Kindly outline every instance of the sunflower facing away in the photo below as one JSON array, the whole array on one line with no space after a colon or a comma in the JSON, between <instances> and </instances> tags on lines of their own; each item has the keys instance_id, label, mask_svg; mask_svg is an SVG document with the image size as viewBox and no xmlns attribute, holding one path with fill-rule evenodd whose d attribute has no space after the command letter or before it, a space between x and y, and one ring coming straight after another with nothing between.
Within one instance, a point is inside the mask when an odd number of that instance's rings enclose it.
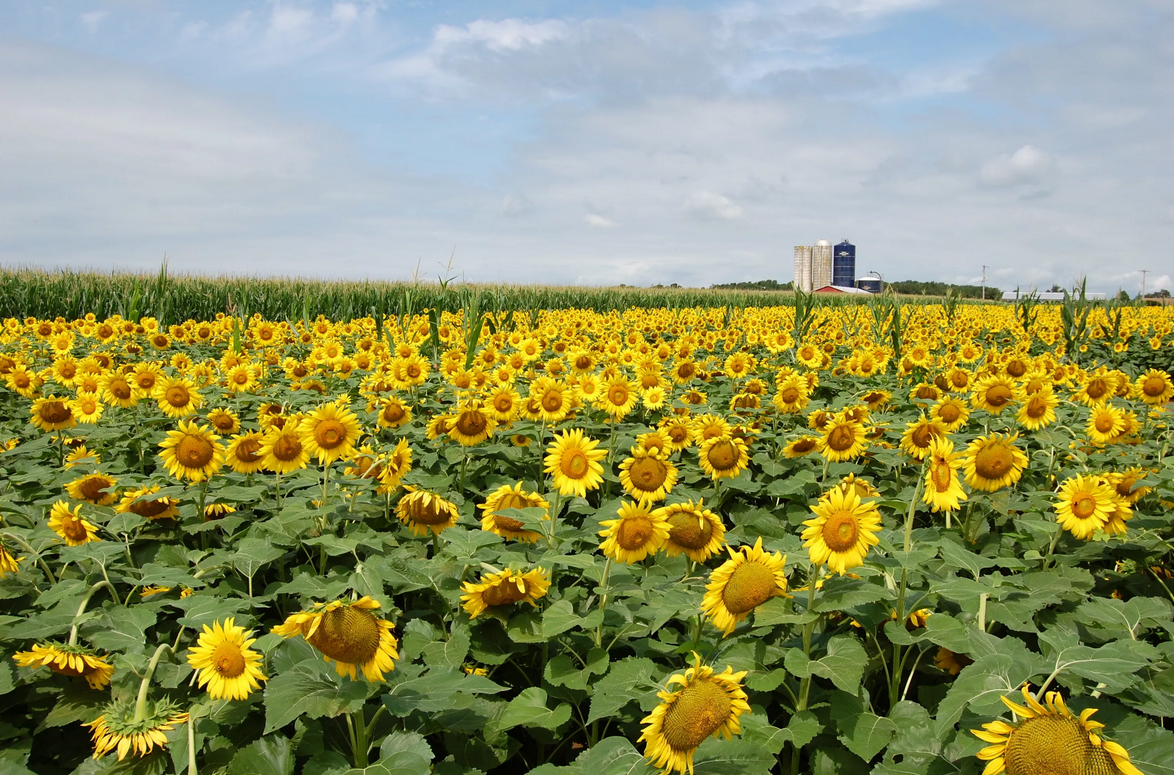
<instances>
[{"instance_id":1,"label":"sunflower facing away","mask_svg":"<svg viewBox=\"0 0 1174 775\"><path fill-rule=\"evenodd\" d=\"M167 745L166 733L187 722L190 714L178 711L179 706L168 700L148 701L145 717L139 721L135 721L136 704L133 697L126 700L112 702L103 707L103 713L95 720L83 725L90 728L95 751L93 758L97 759L115 750L121 762L129 752L141 757L149 755L156 746L163 748Z\"/></svg>"},{"instance_id":2,"label":"sunflower facing away","mask_svg":"<svg viewBox=\"0 0 1174 775\"><path fill-rule=\"evenodd\" d=\"M704 508L704 501L699 499L695 505L692 500L662 507L656 511L668 524L668 536L663 546L666 556L673 557L683 553L693 562L704 562L717 553L725 543L724 535L725 529L722 519L708 509Z\"/></svg>"},{"instance_id":3,"label":"sunflower facing away","mask_svg":"<svg viewBox=\"0 0 1174 775\"><path fill-rule=\"evenodd\" d=\"M224 447L219 441L219 436L211 432L207 426L200 425L193 421L181 421L178 429L167 432L167 439L160 444L160 456L170 474L179 479L185 479L191 482L201 482L210 478L220 469L224 462Z\"/></svg>"},{"instance_id":4,"label":"sunflower facing away","mask_svg":"<svg viewBox=\"0 0 1174 775\"><path fill-rule=\"evenodd\" d=\"M1053 504L1059 525L1080 540L1087 540L1104 527L1117 510L1114 490L1104 477L1083 475L1071 477L1064 482L1057 493L1059 499Z\"/></svg>"},{"instance_id":5,"label":"sunflower facing away","mask_svg":"<svg viewBox=\"0 0 1174 775\"><path fill-rule=\"evenodd\" d=\"M966 484L973 488L989 492L993 492L1018 482L1029 463L1025 453L1014 444L1019 434L1005 435L993 432L989 436L980 437L971 442L965 453L964 467Z\"/></svg>"},{"instance_id":6,"label":"sunflower facing away","mask_svg":"<svg viewBox=\"0 0 1174 775\"><path fill-rule=\"evenodd\" d=\"M637 500L653 502L663 501L676 483L678 478L677 467L668 459L669 447L663 447L658 450L649 450L642 445L638 445L632 449L630 457L621 462L619 477L624 490Z\"/></svg>"},{"instance_id":7,"label":"sunflower facing away","mask_svg":"<svg viewBox=\"0 0 1174 775\"><path fill-rule=\"evenodd\" d=\"M638 503L622 503L618 510L618 519L601 521L600 525L605 529L598 533L604 539L600 546L601 551L608 557L627 564L633 564L655 554L667 540L669 533L669 524L660 510L652 511L649 503L643 501Z\"/></svg>"},{"instance_id":8,"label":"sunflower facing away","mask_svg":"<svg viewBox=\"0 0 1174 775\"><path fill-rule=\"evenodd\" d=\"M603 468L599 461L607 456L607 449L598 449L599 441L586 437L581 429L574 429L561 434L555 434L553 442L547 447L547 454L545 458L545 471L553 475L554 483L562 495L585 497L588 490L593 490L599 487L603 480Z\"/></svg>"},{"instance_id":9,"label":"sunflower facing away","mask_svg":"<svg viewBox=\"0 0 1174 775\"><path fill-rule=\"evenodd\" d=\"M537 493L524 490L520 481L514 486L502 485L487 498L486 502L477 506L484 512L481 525L483 530L495 533L509 540L518 540L533 544L541 537L541 533L531 530L526 530L522 522L507 516L502 516L498 512L502 510L512 508L516 509L535 508L549 509L550 505L542 496Z\"/></svg>"},{"instance_id":10,"label":"sunflower facing away","mask_svg":"<svg viewBox=\"0 0 1174 775\"><path fill-rule=\"evenodd\" d=\"M356 601L334 601L330 603L316 603L311 610L290 615L282 625L272 628L271 632L286 637L301 635L322 654L327 662L335 661L336 673L355 679L357 669L370 681L383 682L383 673L394 671L394 660L399 658L396 639L392 633L393 624L370 613L381 605L367 595Z\"/></svg>"},{"instance_id":11,"label":"sunflower facing away","mask_svg":"<svg viewBox=\"0 0 1174 775\"><path fill-rule=\"evenodd\" d=\"M94 541L101 541L97 536L97 526L82 518L80 513L81 505L79 504L71 510L68 503L64 501L58 501L52 506L48 523L48 527L65 540L68 546L79 546Z\"/></svg>"},{"instance_id":12,"label":"sunflower facing away","mask_svg":"<svg viewBox=\"0 0 1174 775\"><path fill-rule=\"evenodd\" d=\"M34 644L31 650L14 654L13 658L20 667L48 667L54 672L67 676L84 678L92 689L102 689L109 685L113 671L113 666L97 653L88 647L64 644L48 640L45 644Z\"/></svg>"},{"instance_id":13,"label":"sunflower facing away","mask_svg":"<svg viewBox=\"0 0 1174 775\"><path fill-rule=\"evenodd\" d=\"M463 583L461 589L462 608L474 619L490 608L521 602L529 603L533 607L537 605L536 601L546 595L550 584L550 577L545 569L538 567L523 573L509 569L482 575L481 579L478 583L468 582Z\"/></svg>"},{"instance_id":14,"label":"sunflower facing away","mask_svg":"<svg viewBox=\"0 0 1174 775\"><path fill-rule=\"evenodd\" d=\"M331 403L320 406L302 420L298 427L298 432L302 443L309 455L316 456L320 464L329 465L341 458L349 457L354 452L354 444L361 432L357 416L347 408Z\"/></svg>"},{"instance_id":15,"label":"sunflower facing away","mask_svg":"<svg viewBox=\"0 0 1174 775\"><path fill-rule=\"evenodd\" d=\"M1024 686L1022 692L1025 705L1020 705L1003 697L1003 702L1019 720L1015 724L997 720L983 725L982 730L970 730L974 735L989 745L977 754L979 759L988 762L982 775L1094 775L1143 775L1132 763L1128 751L1119 744L1104 739L1099 732L1105 725L1090 719L1097 709L1088 707L1077 716L1072 715L1058 692L1048 692L1042 704L1031 695L1028 687Z\"/></svg>"},{"instance_id":16,"label":"sunflower facing away","mask_svg":"<svg viewBox=\"0 0 1174 775\"><path fill-rule=\"evenodd\" d=\"M236 625L232 616L222 622L216 620L211 628L205 624L196 645L188 649L187 659L192 668L198 671L198 685L206 688L212 699L244 700L252 691L260 688L260 681L267 680L258 667L263 658L260 653L249 648L257 640L251 637L252 632Z\"/></svg>"},{"instance_id":17,"label":"sunflower facing away","mask_svg":"<svg viewBox=\"0 0 1174 775\"><path fill-rule=\"evenodd\" d=\"M741 682L746 675L745 671L734 673L729 666L721 673L716 673L710 666L701 664L700 657L695 654L695 665L669 678L665 690L657 693L661 703L640 723L645 726L639 740L645 743L644 755L650 764L663 772L693 773L693 758L698 747L711 736L723 735L727 740L741 731L738 717L751 711ZM682 687L674 692L666 689L675 685Z\"/></svg>"},{"instance_id":18,"label":"sunflower facing away","mask_svg":"<svg viewBox=\"0 0 1174 775\"><path fill-rule=\"evenodd\" d=\"M742 546L737 551L727 546L730 558L711 573L701 605L702 613L713 622L715 626L727 636L758 606L775 596L786 595L787 583L784 570L785 556L780 553L768 553L762 549L762 540L760 536L754 546Z\"/></svg>"},{"instance_id":19,"label":"sunflower facing away","mask_svg":"<svg viewBox=\"0 0 1174 775\"><path fill-rule=\"evenodd\" d=\"M829 569L843 575L848 569L861 566L870 548L878 543L877 533L881 527L880 515L874 502L863 503L855 491L845 493L842 488L835 488L811 508L817 517L802 523L807 527L801 534L805 548L809 549L811 562L818 566L827 563Z\"/></svg>"},{"instance_id":20,"label":"sunflower facing away","mask_svg":"<svg viewBox=\"0 0 1174 775\"><path fill-rule=\"evenodd\" d=\"M445 529L454 526L460 517L456 505L432 492L409 485L405 487L406 493L396 506L396 514L402 523L409 527L413 535L422 536L432 533L438 535Z\"/></svg>"}]
</instances>

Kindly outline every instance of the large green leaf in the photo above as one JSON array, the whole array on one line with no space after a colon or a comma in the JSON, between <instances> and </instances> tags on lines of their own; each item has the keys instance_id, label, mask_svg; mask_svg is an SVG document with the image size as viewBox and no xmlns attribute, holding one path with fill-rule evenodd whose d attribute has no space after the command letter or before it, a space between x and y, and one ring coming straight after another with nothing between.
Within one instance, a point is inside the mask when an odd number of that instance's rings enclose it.
<instances>
[{"instance_id":1,"label":"large green leaf","mask_svg":"<svg viewBox=\"0 0 1174 775\"><path fill-rule=\"evenodd\" d=\"M269 735L255 741L238 752L233 758L228 771L230 775L292 775L294 768L294 759L291 741L282 735Z\"/></svg>"},{"instance_id":2,"label":"large green leaf","mask_svg":"<svg viewBox=\"0 0 1174 775\"><path fill-rule=\"evenodd\" d=\"M308 718L331 717L360 708L367 698L367 685L362 682L339 677L327 672L320 662L307 660L297 663L291 668L271 677L267 683L264 693L265 720L265 734L280 728L302 716Z\"/></svg>"},{"instance_id":3,"label":"large green leaf","mask_svg":"<svg viewBox=\"0 0 1174 775\"><path fill-rule=\"evenodd\" d=\"M518 726L535 727L546 729L555 729L568 721L571 714L571 706L566 703L561 703L552 709L547 706L548 700L546 691L536 687L531 687L522 691L519 695L508 702L501 716L491 721L492 734L503 732Z\"/></svg>"}]
</instances>

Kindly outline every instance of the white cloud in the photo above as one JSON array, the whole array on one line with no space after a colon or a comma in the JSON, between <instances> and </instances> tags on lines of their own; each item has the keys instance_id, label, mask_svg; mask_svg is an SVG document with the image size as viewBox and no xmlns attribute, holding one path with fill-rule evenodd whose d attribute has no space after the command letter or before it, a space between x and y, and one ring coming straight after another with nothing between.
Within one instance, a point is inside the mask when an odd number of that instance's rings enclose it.
<instances>
[{"instance_id":1,"label":"white cloud","mask_svg":"<svg viewBox=\"0 0 1174 775\"><path fill-rule=\"evenodd\" d=\"M101 24L109 15L107 11L91 11L80 14L79 20L84 27L92 34L97 32Z\"/></svg>"},{"instance_id":2,"label":"white cloud","mask_svg":"<svg viewBox=\"0 0 1174 775\"><path fill-rule=\"evenodd\" d=\"M482 19L471 22L462 28L441 24L436 30L433 37L434 45L441 49L457 44L470 42L482 44L493 52L517 51L530 47L538 47L551 42L564 39L569 36L569 26L562 21L552 20L533 22L517 19L508 19L496 22Z\"/></svg>"},{"instance_id":3,"label":"white cloud","mask_svg":"<svg viewBox=\"0 0 1174 775\"><path fill-rule=\"evenodd\" d=\"M591 227L603 229L609 229L619 227L618 223L606 217L594 213L584 214L584 221Z\"/></svg>"},{"instance_id":4,"label":"white cloud","mask_svg":"<svg viewBox=\"0 0 1174 775\"><path fill-rule=\"evenodd\" d=\"M983 165L979 178L985 185L997 187L1036 182L1052 167L1053 161L1048 155L1031 145L1024 145L1012 154L1003 154Z\"/></svg>"},{"instance_id":5,"label":"white cloud","mask_svg":"<svg viewBox=\"0 0 1174 775\"><path fill-rule=\"evenodd\" d=\"M731 220L743 220L746 216L744 209L725 196L706 191L695 191L686 198L683 208L686 213L694 217L704 219Z\"/></svg>"}]
</instances>

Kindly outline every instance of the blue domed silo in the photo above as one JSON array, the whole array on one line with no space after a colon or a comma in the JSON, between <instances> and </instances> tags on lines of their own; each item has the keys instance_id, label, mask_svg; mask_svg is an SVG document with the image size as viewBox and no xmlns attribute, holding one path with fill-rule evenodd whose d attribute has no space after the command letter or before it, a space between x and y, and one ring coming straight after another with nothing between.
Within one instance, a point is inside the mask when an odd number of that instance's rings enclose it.
<instances>
[{"instance_id":1,"label":"blue domed silo","mask_svg":"<svg viewBox=\"0 0 1174 775\"><path fill-rule=\"evenodd\" d=\"M856 262L855 257L855 246L845 239L835 246L833 253L833 285L845 287L854 287L856 278L855 273Z\"/></svg>"}]
</instances>

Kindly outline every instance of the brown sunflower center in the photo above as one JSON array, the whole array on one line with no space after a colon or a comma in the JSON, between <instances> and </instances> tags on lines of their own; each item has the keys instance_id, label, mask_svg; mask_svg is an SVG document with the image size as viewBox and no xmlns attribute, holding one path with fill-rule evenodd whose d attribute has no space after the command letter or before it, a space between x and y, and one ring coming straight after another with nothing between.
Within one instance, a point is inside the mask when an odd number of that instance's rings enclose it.
<instances>
[{"instance_id":1,"label":"brown sunflower center","mask_svg":"<svg viewBox=\"0 0 1174 775\"><path fill-rule=\"evenodd\" d=\"M217 645L211 657L213 667L219 675L225 678L236 678L246 671L246 663L241 648L236 644L226 641Z\"/></svg>"},{"instance_id":2,"label":"brown sunflower center","mask_svg":"<svg viewBox=\"0 0 1174 775\"><path fill-rule=\"evenodd\" d=\"M832 514L825 522L822 528L822 539L833 552L846 552L856 547L859 531L859 525L856 516L847 512L838 512Z\"/></svg>"},{"instance_id":3,"label":"brown sunflower center","mask_svg":"<svg viewBox=\"0 0 1174 775\"><path fill-rule=\"evenodd\" d=\"M1085 519L1096 513L1096 502L1094 498L1091 494L1081 492L1073 499L1071 509L1076 518Z\"/></svg>"},{"instance_id":4,"label":"brown sunflower center","mask_svg":"<svg viewBox=\"0 0 1174 775\"><path fill-rule=\"evenodd\" d=\"M1162 378L1155 376L1149 376L1144 381L1142 387L1142 392L1149 397L1157 397L1163 394L1166 389L1166 383Z\"/></svg>"},{"instance_id":5,"label":"brown sunflower center","mask_svg":"<svg viewBox=\"0 0 1174 775\"><path fill-rule=\"evenodd\" d=\"M272 453L274 457L281 461L286 462L294 460L302 453L302 445L300 441L291 434L283 433L275 442L272 447Z\"/></svg>"},{"instance_id":6,"label":"brown sunflower center","mask_svg":"<svg viewBox=\"0 0 1174 775\"><path fill-rule=\"evenodd\" d=\"M1048 408L1047 402L1043 397L1036 395L1031 399L1026 408L1026 415L1032 419L1039 419L1046 415Z\"/></svg>"},{"instance_id":7,"label":"brown sunflower center","mask_svg":"<svg viewBox=\"0 0 1174 775\"><path fill-rule=\"evenodd\" d=\"M932 425L926 424L922 424L915 429L910 435L910 440L912 445L920 449L928 448L933 441L939 434Z\"/></svg>"},{"instance_id":8,"label":"brown sunflower center","mask_svg":"<svg viewBox=\"0 0 1174 775\"><path fill-rule=\"evenodd\" d=\"M1115 419L1113 415L1108 413L1100 413L1095 420L1095 426L1098 431L1102 433L1110 433L1113 429L1115 425Z\"/></svg>"},{"instance_id":9,"label":"brown sunflower center","mask_svg":"<svg viewBox=\"0 0 1174 775\"><path fill-rule=\"evenodd\" d=\"M63 520L61 525L62 531L67 538L74 541L82 541L86 539L87 535L87 531L82 520L71 517L68 517Z\"/></svg>"},{"instance_id":10,"label":"brown sunflower center","mask_svg":"<svg viewBox=\"0 0 1174 775\"><path fill-rule=\"evenodd\" d=\"M993 407L1003 407L1013 396L1012 390L1005 385L999 384L993 386L987 390L985 397L986 403Z\"/></svg>"},{"instance_id":11,"label":"brown sunflower center","mask_svg":"<svg viewBox=\"0 0 1174 775\"><path fill-rule=\"evenodd\" d=\"M780 392L780 402L786 404L792 404L797 402L800 397L800 392L795 387L788 387Z\"/></svg>"},{"instance_id":12,"label":"brown sunflower center","mask_svg":"<svg viewBox=\"0 0 1174 775\"><path fill-rule=\"evenodd\" d=\"M620 407L624 406L629 400L630 393L626 385L618 384L610 387L607 392L608 401L615 406Z\"/></svg>"},{"instance_id":13,"label":"brown sunflower center","mask_svg":"<svg viewBox=\"0 0 1174 775\"><path fill-rule=\"evenodd\" d=\"M1089 382L1086 391L1087 395L1094 400L1099 399L1104 396L1110 391L1105 380L1101 378L1095 378Z\"/></svg>"},{"instance_id":14,"label":"brown sunflower center","mask_svg":"<svg viewBox=\"0 0 1174 775\"><path fill-rule=\"evenodd\" d=\"M1027 367L1025 363L1017 359L1008 363L1006 367L1007 374L1017 379L1026 373Z\"/></svg>"},{"instance_id":15,"label":"brown sunflower center","mask_svg":"<svg viewBox=\"0 0 1174 775\"><path fill-rule=\"evenodd\" d=\"M483 433L487 427L487 422L485 417L478 411L469 411L461 413L455 423L455 429L463 435L471 437L475 437Z\"/></svg>"},{"instance_id":16,"label":"brown sunflower center","mask_svg":"<svg viewBox=\"0 0 1174 775\"><path fill-rule=\"evenodd\" d=\"M89 501L96 501L106 497L104 490L112 485L112 481L96 476L85 478L79 486L79 489L84 498Z\"/></svg>"},{"instance_id":17,"label":"brown sunflower center","mask_svg":"<svg viewBox=\"0 0 1174 775\"><path fill-rule=\"evenodd\" d=\"M164 395L167 403L171 406L177 408L182 408L188 405L191 401L191 397L187 389L180 385L173 385L167 389Z\"/></svg>"},{"instance_id":18,"label":"brown sunflower center","mask_svg":"<svg viewBox=\"0 0 1174 775\"><path fill-rule=\"evenodd\" d=\"M260 458L257 453L261 445L257 439L253 438L246 438L239 443L235 449L235 455L238 460L245 463L253 463L258 462ZM276 454L276 444L275 446L275 456Z\"/></svg>"},{"instance_id":19,"label":"brown sunflower center","mask_svg":"<svg viewBox=\"0 0 1174 775\"><path fill-rule=\"evenodd\" d=\"M151 500L140 500L133 503L129 506L129 510L136 515L141 516L147 519L152 519L168 510L171 505L169 499L155 499Z\"/></svg>"},{"instance_id":20,"label":"brown sunflower center","mask_svg":"<svg viewBox=\"0 0 1174 775\"><path fill-rule=\"evenodd\" d=\"M1006 771L1008 775L1115 775L1118 771L1108 754L1092 745L1086 732L1075 718L1049 715L1045 715L1025 720L1011 732L1004 753Z\"/></svg>"},{"instance_id":21,"label":"brown sunflower center","mask_svg":"<svg viewBox=\"0 0 1174 775\"><path fill-rule=\"evenodd\" d=\"M713 530L711 523L697 512L681 511L672 514L668 519L670 527L669 536L674 543L687 549L700 550L708 544L712 536Z\"/></svg>"},{"instance_id":22,"label":"brown sunflower center","mask_svg":"<svg viewBox=\"0 0 1174 775\"><path fill-rule=\"evenodd\" d=\"M1137 481L1137 479L1128 476L1117 483L1115 487L1117 494L1122 498L1131 498L1133 494L1133 488Z\"/></svg>"},{"instance_id":23,"label":"brown sunflower center","mask_svg":"<svg viewBox=\"0 0 1174 775\"><path fill-rule=\"evenodd\" d=\"M946 423L955 423L959 418L961 413L960 408L953 404L945 404L938 409L938 417Z\"/></svg>"},{"instance_id":24,"label":"brown sunflower center","mask_svg":"<svg viewBox=\"0 0 1174 775\"><path fill-rule=\"evenodd\" d=\"M992 443L986 445L976 453L974 466L976 473L984 479L993 480L1001 478L1011 470L1013 459L1012 451L1002 443Z\"/></svg>"},{"instance_id":25,"label":"brown sunflower center","mask_svg":"<svg viewBox=\"0 0 1174 775\"><path fill-rule=\"evenodd\" d=\"M62 401L54 401L45 401L38 410L41 420L47 423L54 424L65 422L71 417L71 411L67 405Z\"/></svg>"},{"instance_id":26,"label":"brown sunflower center","mask_svg":"<svg viewBox=\"0 0 1174 775\"><path fill-rule=\"evenodd\" d=\"M398 403L392 403L385 406L382 412L382 417L385 422L391 423L395 423L404 417L404 410Z\"/></svg>"},{"instance_id":27,"label":"brown sunflower center","mask_svg":"<svg viewBox=\"0 0 1174 775\"><path fill-rule=\"evenodd\" d=\"M561 392L554 390L548 390L543 395L540 402L543 409L549 412L558 412L563 406L564 400Z\"/></svg>"},{"instance_id":28,"label":"brown sunflower center","mask_svg":"<svg viewBox=\"0 0 1174 775\"><path fill-rule=\"evenodd\" d=\"M739 459L737 447L732 441L724 439L715 443L708 451L707 458L710 465L717 471L726 471L736 467Z\"/></svg>"},{"instance_id":29,"label":"brown sunflower center","mask_svg":"<svg viewBox=\"0 0 1174 775\"><path fill-rule=\"evenodd\" d=\"M347 436L345 426L336 419L325 419L318 423L314 430L315 441L322 449L334 449L344 444Z\"/></svg>"},{"instance_id":30,"label":"brown sunflower center","mask_svg":"<svg viewBox=\"0 0 1174 775\"><path fill-rule=\"evenodd\" d=\"M938 396L938 389L931 385L924 385L918 388L916 395L917 398L922 399L936 400Z\"/></svg>"},{"instance_id":31,"label":"brown sunflower center","mask_svg":"<svg viewBox=\"0 0 1174 775\"><path fill-rule=\"evenodd\" d=\"M852 448L856 441L856 435L852 427L847 425L841 425L836 427L829 433L827 443L828 447L837 452L843 452Z\"/></svg>"},{"instance_id":32,"label":"brown sunflower center","mask_svg":"<svg viewBox=\"0 0 1174 775\"><path fill-rule=\"evenodd\" d=\"M674 444L680 444L685 442L688 437L688 428L683 425L675 425L667 428L667 433Z\"/></svg>"},{"instance_id":33,"label":"brown sunflower center","mask_svg":"<svg viewBox=\"0 0 1174 775\"><path fill-rule=\"evenodd\" d=\"M624 549L631 551L643 548L651 537L653 533L653 526L651 521L647 516L639 515L626 518L622 520L615 535L617 543Z\"/></svg>"},{"instance_id":34,"label":"brown sunflower center","mask_svg":"<svg viewBox=\"0 0 1174 775\"><path fill-rule=\"evenodd\" d=\"M679 365L676 370L677 376L682 379L690 379L696 372L695 365L691 362L686 362Z\"/></svg>"},{"instance_id":35,"label":"brown sunflower center","mask_svg":"<svg viewBox=\"0 0 1174 775\"><path fill-rule=\"evenodd\" d=\"M507 394L502 394L497 396L493 400L493 405L495 410L501 413L507 413L513 409L513 400L511 396Z\"/></svg>"},{"instance_id":36,"label":"brown sunflower center","mask_svg":"<svg viewBox=\"0 0 1174 775\"><path fill-rule=\"evenodd\" d=\"M941 461L937 461L932 464L931 471L931 480L936 490L940 493L945 492L949 490L952 482L952 472L951 467L946 463Z\"/></svg>"},{"instance_id":37,"label":"brown sunflower center","mask_svg":"<svg viewBox=\"0 0 1174 775\"><path fill-rule=\"evenodd\" d=\"M327 612L322 615L318 629L307 640L324 655L341 663L360 665L373 659L378 651L380 640L380 628L377 619L366 610L345 606Z\"/></svg>"},{"instance_id":38,"label":"brown sunflower center","mask_svg":"<svg viewBox=\"0 0 1174 775\"><path fill-rule=\"evenodd\" d=\"M586 475L589 469L589 461L584 451L577 449L573 449L566 452L563 456L560 465L560 469L563 474L569 478L576 479L581 479Z\"/></svg>"},{"instance_id":39,"label":"brown sunflower center","mask_svg":"<svg viewBox=\"0 0 1174 775\"><path fill-rule=\"evenodd\" d=\"M184 466L188 468L202 468L213 459L215 450L211 442L201 436L188 434L184 436L175 447L176 459Z\"/></svg>"},{"instance_id":40,"label":"brown sunflower center","mask_svg":"<svg viewBox=\"0 0 1174 775\"><path fill-rule=\"evenodd\" d=\"M714 682L704 679L694 679L678 694L674 703L664 714L662 732L665 740L674 751L692 751L724 725L731 714L732 703L726 691Z\"/></svg>"},{"instance_id":41,"label":"brown sunflower center","mask_svg":"<svg viewBox=\"0 0 1174 775\"><path fill-rule=\"evenodd\" d=\"M210 419L212 424L217 430L224 432L229 432L234 428L235 424L231 415L225 414L219 414Z\"/></svg>"},{"instance_id":42,"label":"brown sunflower center","mask_svg":"<svg viewBox=\"0 0 1174 775\"><path fill-rule=\"evenodd\" d=\"M413 502L409 510L412 521L419 524L430 525L441 524L447 522L450 516L446 510L442 509L438 499L434 497L425 502L421 499Z\"/></svg>"},{"instance_id":43,"label":"brown sunflower center","mask_svg":"<svg viewBox=\"0 0 1174 775\"><path fill-rule=\"evenodd\" d=\"M511 604L523 599L526 595L524 582L521 583L521 590L517 581L512 578L507 578L496 583L482 593L484 601L488 606L493 606Z\"/></svg>"},{"instance_id":44,"label":"brown sunflower center","mask_svg":"<svg viewBox=\"0 0 1174 775\"><path fill-rule=\"evenodd\" d=\"M628 473L632 482L638 489L649 492L659 489L666 481L668 474L667 465L659 459L651 457L645 457L636 460L629 469Z\"/></svg>"},{"instance_id":45,"label":"brown sunflower center","mask_svg":"<svg viewBox=\"0 0 1174 775\"><path fill-rule=\"evenodd\" d=\"M800 454L809 452L816 447L816 440L809 438L804 438L796 441L791 448L793 453Z\"/></svg>"},{"instance_id":46,"label":"brown sunflower center","mask_svg":"<svg viewBox=\"0 0 1174 775\"><path fill-rule=\"evenodd\" d=\"M774 572L764 564L754 561L747 561L738 566L731 574L722 591L722 600L728 610L735 614L747 613L768 600L776 592L777 586Z\"/></svg>"}]
</instances>

